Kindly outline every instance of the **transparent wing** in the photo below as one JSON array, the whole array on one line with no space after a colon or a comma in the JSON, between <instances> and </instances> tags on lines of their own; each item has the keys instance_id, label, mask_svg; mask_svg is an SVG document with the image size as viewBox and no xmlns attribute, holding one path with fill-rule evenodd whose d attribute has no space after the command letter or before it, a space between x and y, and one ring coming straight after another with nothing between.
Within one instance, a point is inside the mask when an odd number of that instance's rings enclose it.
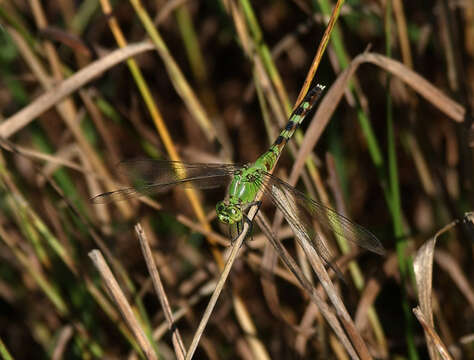
<instances>
[{"instance_id":1,"label":"transparent wing","mask_svg":"<svg viewBox=\"0 0 474 360\"><path fill-rule=\"evenodd\" d=\"M330 250L321 238L317 234L316 230L318 226L322 232L326 234L334 233L362 247L378 254L382 255L386 252L379 240L368 230L333 210L308 197L290 185L278 178L268 173L264 173L261 179L265 187L265 191L271 198L274 203L283 213L287 221L294 231L299 233L303 238L310 242L321 257L328 263L331 256Z\"/></svg>"},{"instance_id":2,"label":"transparent wing","mask_svg":"<svg viewBox=\"0 0 474 360\"><path fill-rule=\"evenodd\" d=\"M92 198L91 201L95 203L104 203L164 192L177 185L184 186L191 186L202 189L208 189L220 187L227 185L232 177L241 167L237 165L229 164L184 163L186 162L144 159L124 161L118 164L118 171L122 172L130 179L133 186L101 194Z\"/></svg>"}]
</instances>

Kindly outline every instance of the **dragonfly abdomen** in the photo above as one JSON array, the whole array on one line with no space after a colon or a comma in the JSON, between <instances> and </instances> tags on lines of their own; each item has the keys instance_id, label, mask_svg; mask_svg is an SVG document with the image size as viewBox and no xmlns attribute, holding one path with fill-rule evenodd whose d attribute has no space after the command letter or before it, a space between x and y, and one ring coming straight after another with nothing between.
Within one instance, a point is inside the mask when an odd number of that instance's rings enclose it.
<instances>
[{"instance_id":1,"label":"dragonfly abdomen","mask_svg":"<svg viewBox=\"0 0 474 360\"><path fill-rule=\"evenodd\" d=\"M282 150L288 141L293 135L296 130L301 124L310 110L311 110L321 95L325 87L325 86L318 84L309 91L300 104L292 113L285 127L284 127L275 141L268 151L261 156L256 162L264 165L267 171L271 170L275 164Z\"/></svg>"}]
</instances>

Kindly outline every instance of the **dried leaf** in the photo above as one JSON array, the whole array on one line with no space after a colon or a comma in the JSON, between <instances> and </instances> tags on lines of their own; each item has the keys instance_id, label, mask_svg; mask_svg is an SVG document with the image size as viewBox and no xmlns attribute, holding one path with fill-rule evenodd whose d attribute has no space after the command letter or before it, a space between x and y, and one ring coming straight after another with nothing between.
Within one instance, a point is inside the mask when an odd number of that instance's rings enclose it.
<instances>
[{"instance_id":1,"label":"dried leaf","mask_svg":"<svg viewBox=\"0 0 474 360\"><path fill-rule=\"evenodd\" d=\"M434 251L436 240L436 236L426 242L418 251L414 261L414 268L416 281L418 292L418 298L421 310L422 313L428 325L433 328L434 326L432 308L432 274ZM432 360L439 359L432 340L425 329L425 336L429 353Z\"/></svg>"},{"instance_id":2,"label":"dried leaf","mask_svg":"<svg viewBox=\"0 0 474 360\"><path fill-rule=\"evenodd\" d=\"M433 345L433 350L438 351L434 353L437 359L438 353L443 360L453 360L447 349L444 343L443 343L433 327L428 324L427 320L422 312L418 306L412 310L424 329L426 338L431 340L430 341ZM432 360L434 358L430 350L430 356Z\"/></svg>"},{"instance_id":3,"label":"dried leaf","mask_svg":"<svg viewBox=\"0 0 474 360\"><path fill-rule=\"evenodd\" d=\"M414 260L414 269L418 293L419 308L426 326L422 323L425 331L425 336L429 353L431 359L438 359L438 345L434 342L432 334L428 331L426 325L431 328L435 335L432 306L432 275L434 252L436 241L439 236L457 224L456 220L443 228L432 238L425 243L418 251ZM419 319L418 315L415 313Z\"/></svg>"}]
</instances>

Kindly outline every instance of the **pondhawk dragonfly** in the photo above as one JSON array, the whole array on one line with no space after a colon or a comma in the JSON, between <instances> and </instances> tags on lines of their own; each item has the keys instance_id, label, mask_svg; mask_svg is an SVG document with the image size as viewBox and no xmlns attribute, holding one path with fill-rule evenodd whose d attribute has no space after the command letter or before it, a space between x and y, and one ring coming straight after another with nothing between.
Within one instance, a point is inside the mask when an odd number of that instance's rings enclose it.
<instances>
[{"instance_id":1,"label":"pondhawk dragonfly","mask_svg":"<svg viewBox=\"0 0 474 360\"><path fill-rule=\"evenodd\" d=\"M247 219L245 212L250 206L256 204L255 199L259 190L263 191L283 214L293 231L310 243L326 264L330 265L331 254L324 240L318 236L316 229L320 230L325 234L335 234L343 237L362 247L379 254L384 254L384 248L376 237L366 229L318 202L310 198L295 188L270 173L285 145L303 121L323 92L324 86L318 84L310 90L301 103L292 113L288 122L271 147L252 164L242 166L231 164L188 163L179 161L150 160L152 159L124 161L118 165L133 181L134 186L98 195L91 199L95 203L102 203L162 192L178 185L191 186L202 189L210 189L229 185L227 199L216 203L217 218L222 222L231 225L242 225Z\"/></svg>"}]
</instances>

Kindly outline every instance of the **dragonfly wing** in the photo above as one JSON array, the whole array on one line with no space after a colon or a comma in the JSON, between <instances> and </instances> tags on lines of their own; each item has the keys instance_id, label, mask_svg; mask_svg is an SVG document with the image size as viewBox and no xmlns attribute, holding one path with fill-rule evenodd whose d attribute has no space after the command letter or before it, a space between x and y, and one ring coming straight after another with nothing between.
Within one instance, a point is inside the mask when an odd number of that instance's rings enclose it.
<instances>
[{"instance_id":1,"label":"dragonfly wing","mask_svg":"<svg viewBox=\"0 0 474 360\"><path fill-rule=\"evenodd\" d=\"M164 192L175 186L195 187L201 189L208 189L220 187L227 185L234 174L241 167L237 165L228 164L187 163L178 161L172 161L144 159L122 161L118 166L118 170L124 174L130 179L133 186L98 195L91 200L95 203L103 203L127 199L139 196Z\"/></svg>"},{"instance_id":2,"label":"dragonfly wing","mask_svg":"<svg viewBox=\"0 0 474 360\"><path fill-rule=\"evenodd\" d=\"M297 197L295 197L290 187L285 187L280 185L276 178L271 177L266 185L266 192L277 207L283 214L288 223L299 240L308 242L315 249L317 253L327 266L331 267L338 275L341 278L343 278L341 271L333 264L331 262L332 255L329 248L323 239L319 236L315 230L311 213L307 211L306 207L301 207Z\"/></svg>"},{"instance_id":3,"label":"dragonfly wing","mask_svg":"<svg viewBox=\"0 0 474 360\"><path fill-rule=\"evenodd\" d=\"M116 201L120 201L136 197L142 196L147 194L141 189L140 191L132 187L123 188L118 190L107 192L97 195L91 198L91 202L95 204L102 204Z\"/></svg>"},{"instance_id":4,"label":"dragonfly wing","mask_svg":"<svg viewBox=\"0 0 474 360\"><path fill-rule=\"evenodd\" d=\"M90 199L95 204L101 204L130 199L165 192L173 188L179 184L182 186L186 186L190 187L192 180L188 180L188 182L183 181L180 183L177 182L169 184L135 185L137 186L123 188L113 191L103 193L95 196ZM227 180L221 179L224 185ZM217 181L214 178L213 181Z\"/></svg>"},{"instance_id":5,"label":"dragonfly wing","mask_svg":"<svg viewBox=\"0 0 474 360\"><path fill-rule=\"evenodd\" d=\"M334 233L366 249L381 255L385 254L385 250L376 236L366 229L333 210L310 198L282 180L267 173L264 181L267 182L266 189L273 201L283 213L287 217L297 224L301 230L308 233L307 237L315 239L316 233L314 229L313 219L325 234ZM323 246L327 248L323 241L313 241L318 246ZM291 210L284 209L285 204L291 204ZM323 255L325 250L321 249Z\"/></svg>"}]
</instances>

